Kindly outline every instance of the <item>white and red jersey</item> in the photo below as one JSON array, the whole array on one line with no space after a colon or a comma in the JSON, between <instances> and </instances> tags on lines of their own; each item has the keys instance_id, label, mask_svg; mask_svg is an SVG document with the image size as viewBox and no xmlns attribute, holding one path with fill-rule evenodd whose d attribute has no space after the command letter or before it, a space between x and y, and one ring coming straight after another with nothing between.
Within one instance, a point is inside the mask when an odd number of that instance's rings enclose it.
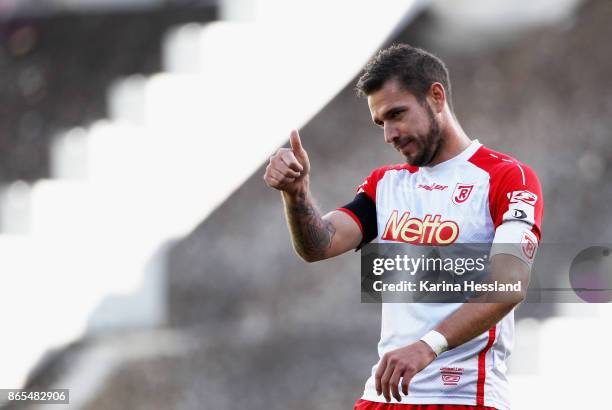
<instances>
[{"instance_id":1,"label":"white and red jersey","mask_svg":"<svg viewBox=\"0 0 612 410\"><path fill-rule=\"evenodd\" d=\"M506 155L487 149L475 140L459 155L435 166L418 168L407 165L387 166L374 170L359 187L354 201L340 209L350 215L361 228L365 242L402 242L417 245L448 245L452 243L482 243L513 242L520 243L523 255L517 255L527 262L531 261L540 238L543 207L541 189L537 176L529 167ZM506 375L506 364L513 344L514 316L512 311L488 331L462 345L441 354L411 380L408 396L403 397L402 403L419 404L456 404L489 406L501 409L509 409L509 393ZM417 341L460 307L461 303L382 303L381 337L378 347L379 356ZM374 377L377 367L376 363L366 384L362 399L383 402L385 397L376 395Z\"/></svg>"}]
</instances>

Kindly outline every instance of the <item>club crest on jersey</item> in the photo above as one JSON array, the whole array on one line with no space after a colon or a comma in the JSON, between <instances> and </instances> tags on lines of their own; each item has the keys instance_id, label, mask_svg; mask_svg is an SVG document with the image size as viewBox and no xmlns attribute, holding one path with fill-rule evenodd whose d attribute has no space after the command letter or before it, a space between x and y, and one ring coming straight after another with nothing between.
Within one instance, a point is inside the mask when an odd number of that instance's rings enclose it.
<instances>
[{"instance_id":1,"label":"club crest on jersey","mask_svg":"<svg viewBox=\"0 0 612 410\"><path fill-rule=\"evenodd\" d=\"M522 251L524 255L530 262L534 259L535 253L537 249L537 240L534 235L530 232L524 231L522 235L521 244Z\"/></svg>"},{"instance_id":2,"label":"club crest on jersey","mask_svg":"<svg viewBox=\"0 0 612 410\"><path fill-rule=\"evenodd\" d=\"M521 202L532 206L536 206L535 205L538 199L537 195L531 192L526 190L520 191L515 191L507 193L507 196L511 204L517 203Z\"/></svg>"},{"instance_id":3,"label":"club crest on jersey","mask_svg":"<svg viewBox=\"0 0 612 410\"><path fill-rule=\"evenodd\" d=\"M449 245L455 242L459 235L459 227L457 223L451 220L443 221L441 215L435 215L427 214L423 219L415 218L409 218L411 212L404 212L400 219L397 210L393 210L386 224L383 234L381 238L385 240L422 245L438 245L442 246Z\"/></svg>"},{"instance_id":4,"label":"club crest on jersey","mask_svg":"<svg viewBox=\"0 0 612 410\"><path fill-rule=\"evenodd\" d=\"M458 183L455 188L452 199L455 204L459 205L465 202L469 197L474 188L474 184L470 184Z\"/></svg>"}]
</instances>

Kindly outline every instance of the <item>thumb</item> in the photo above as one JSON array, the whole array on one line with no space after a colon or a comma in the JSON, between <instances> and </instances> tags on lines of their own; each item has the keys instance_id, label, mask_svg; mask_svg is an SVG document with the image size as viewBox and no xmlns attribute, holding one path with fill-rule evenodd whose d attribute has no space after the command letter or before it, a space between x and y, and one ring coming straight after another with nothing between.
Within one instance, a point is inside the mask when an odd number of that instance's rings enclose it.
<instances>
[{"instance_id":1,"label":"thumb","mask_svg":"<svg viewBox=\"0 0 612 410\"><path fill-rule=\"evenodd\" d=\"M295 129L291 131L290 138L290 145L294 153L302 152L303 148L299 134L299 132Z\"/></svg>"}]
</instances>

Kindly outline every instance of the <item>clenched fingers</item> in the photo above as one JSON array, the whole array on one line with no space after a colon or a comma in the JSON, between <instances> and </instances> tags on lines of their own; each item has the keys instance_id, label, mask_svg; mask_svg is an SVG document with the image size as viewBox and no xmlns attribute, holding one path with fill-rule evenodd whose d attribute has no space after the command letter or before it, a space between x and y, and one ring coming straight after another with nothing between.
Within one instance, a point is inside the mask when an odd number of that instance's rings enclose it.
<instances>
[{"instance_id":1,"label":"clenched fingers","mask_svg":"<svg viewBox=\"0 0 612 410\"><path fill-rule=\"evenodd\" d=\"M270 165L267 166L266 172L263 179L267 181L270 180L278 182L277 186L272 186L275 187L280 186L284 184L294 182L296 178L284 172L279 171ZM292 170L291 173L295 173Z\"/></svg>"},{"instance_id":2,"label":"clenched fingers","mask_svg":"<svg viewBox=\"0 0 612 410\"><path fill-rule=\"evenodd\" d=\"M292 150L286 149L282 149L284 150L279 151L278 156L281 162L293 170L301 173L304 169L302 165L297 159L294 154Z\"/></svg>"},{"instance_id":3,"label":"clenched fingers","mask_svg":"<svg viewBox=\"0 0 612 410\"><path fill-rule=\"evenodd\" d=\"M286 163L281 160L277 160L279 161L275 161L271 164L274 169L278 171L282 174L287 177L293 178L297 178L301 176L301 173L289 167Z\"/></svg>"}]
</instances>

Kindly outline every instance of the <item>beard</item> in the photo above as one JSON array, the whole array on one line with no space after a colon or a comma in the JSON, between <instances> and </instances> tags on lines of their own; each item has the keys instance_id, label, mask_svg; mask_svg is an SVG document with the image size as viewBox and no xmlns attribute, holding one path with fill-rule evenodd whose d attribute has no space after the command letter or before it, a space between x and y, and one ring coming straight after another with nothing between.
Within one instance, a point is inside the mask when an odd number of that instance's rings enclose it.
<instances>
[{"instance_id":1,"label":"beard","mask_svg":"<svg viewBox=\"0 0 612 410\"><path fill-rule=\"evenodd\" d=\"M444 135L429 105L425 103L425 107L428 114L430 124L428 133L423 136L410 136L400 137L396 148L406 143L413 142L415 145L415 153L411 156L406 156L406 160L409 165L417 167L421 167L426 166L432 162L437 155L444 142Z\"/></svg>"}]
</instances>

